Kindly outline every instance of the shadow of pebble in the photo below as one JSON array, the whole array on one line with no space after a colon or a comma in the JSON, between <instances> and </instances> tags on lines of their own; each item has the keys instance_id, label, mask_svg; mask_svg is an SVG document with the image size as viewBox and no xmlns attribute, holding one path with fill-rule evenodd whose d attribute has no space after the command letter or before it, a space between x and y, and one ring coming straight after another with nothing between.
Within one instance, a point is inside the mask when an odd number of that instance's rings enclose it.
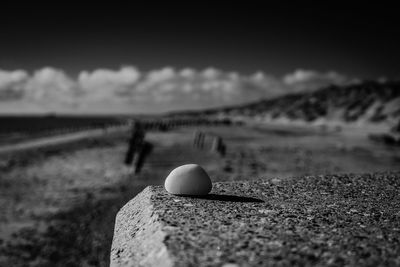
<instances>
[{"instance_id":1,"label":"shadow of pebble","mask_svg":"<svg viewBox=\"0 0 400 267\"><path fill-rule=\"evenodd\" d=\"M263 200L251 197L239 196L231 195L211 194L207 194L209 195L201 196L190 196L193 198L211 200L221 201L230 202L242 202L246 203L250 202L257 203L261 203L265 202Z\"/></svg>"}]
</instances>

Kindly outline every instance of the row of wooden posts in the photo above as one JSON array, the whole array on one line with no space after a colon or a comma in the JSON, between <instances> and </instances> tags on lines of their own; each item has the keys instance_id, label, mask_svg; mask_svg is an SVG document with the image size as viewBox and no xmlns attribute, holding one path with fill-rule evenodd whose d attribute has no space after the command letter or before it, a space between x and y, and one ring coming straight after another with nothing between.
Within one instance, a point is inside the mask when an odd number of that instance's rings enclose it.
<instances>
[{"instance_id":1,"label":"row of wooden posts","mask_svg":"<svg viewBox=\"0 0 400 267\"><path fill-rule=\"evenodd\" d=\"M220 136L210 135L207 134L201 131L196 130L194 134L193 141L193 147L197 148L198 149L204 149L205 147L205 141L207 137L212 138L211 145L209 148L211 152L216 153L218 153L221 157L225 156L226 150L226 146Z\"/></svg>"},{"instance_id":2,"label":"row of wooden posts","mask_svg":"<svg viewBox=\"0 0 400 267\"><path fill-rule=\"evenodd\" d=\"M132 128L131 136L129 140L128 150L126 154L124 163L129 166L134 166L134 173L139 173L141 170L144 163L145 159L151 151L153 147L151 143L145 141L145 131L140 122L135 122Z\"/></svg>"},{"instance_id":3,"label":"row of wooden posts","mask_svg":"<svg viewBox=\"0 0 400 267\"><path fill-rule=\"evenodd\" d=\"M228 119L212 119L199 117L197 118L169 118L141 120L141 124L143 129L152 131L156 130L161 131L167 131L176 127L195 126L203 125L207 126L216 125L229 125L233 123Z\"/></svg>"},{"instance_id":4,"label":"row of wooden posts","mask_svg":"<svg viewBox=\"0 0 400 267\"><path fill-rule=\"evenodd\" d=\"M143 166L145 159L149 154L152 150L153 147L151 143L147 142L145 139L146 130L152 129L148 124L144 124L138 121L135 121L132 126L131 136L129 142L128 149L126 153L124 162L126 165L134 167L134 172L139 173ZM205 149L205 140L211 138L211 144L208 148L211 152L216 153L223 157L225 156L226 150L226 146L220 136L210 135L198 130L196 130L194 134L193 141L193 146L197 149Z\"/></svg>"}]
</instances>

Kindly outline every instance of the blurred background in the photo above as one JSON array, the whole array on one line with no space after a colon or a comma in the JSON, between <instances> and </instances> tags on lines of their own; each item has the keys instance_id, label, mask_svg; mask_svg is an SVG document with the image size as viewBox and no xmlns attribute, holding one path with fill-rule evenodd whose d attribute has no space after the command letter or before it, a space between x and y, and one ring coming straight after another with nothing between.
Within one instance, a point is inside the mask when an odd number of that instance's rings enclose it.
<instances>
[{"instance_id":1,"label":"blurred background","mask_svg":"<svg viewBox=\"0 0 400 267\"><path fill-rule=\"evenodd\" d=\"M204 1L194 4L163 3L127 5L112 3L42 3L3 5L0 18L0 210L0 266L108 266L110 249L116 212L147 185L161 185L171 170L182 164L195 163L202 165L209 173L213 182L280 178L313 175L391 171L398 170L400 161L400 31L396 9L384 3L356 5L342 3L274 5L250 3L225 4Z\"/></svg>"}]
</instances>

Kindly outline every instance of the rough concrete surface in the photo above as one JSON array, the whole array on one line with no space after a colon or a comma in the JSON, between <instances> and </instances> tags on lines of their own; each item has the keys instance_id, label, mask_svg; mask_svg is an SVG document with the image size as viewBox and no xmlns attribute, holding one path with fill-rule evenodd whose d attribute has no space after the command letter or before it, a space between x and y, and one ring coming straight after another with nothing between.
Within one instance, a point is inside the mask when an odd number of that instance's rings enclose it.
<instances>
[{"instance_id":1,"label":"rough concrete surface","mask_svg":"<svg viewBox=\"0 0 400 267\"><path fill-rule=\"evenodd\" d=\"M306 266L400 266L400 172L358 175L343 175L309 176L293 178L261 180L250 182L214 183L210 196L197 198L169 195L162 186L150 186L124 206L117 215L111 255L111 266Z\"/></svg>"}]
</instances>

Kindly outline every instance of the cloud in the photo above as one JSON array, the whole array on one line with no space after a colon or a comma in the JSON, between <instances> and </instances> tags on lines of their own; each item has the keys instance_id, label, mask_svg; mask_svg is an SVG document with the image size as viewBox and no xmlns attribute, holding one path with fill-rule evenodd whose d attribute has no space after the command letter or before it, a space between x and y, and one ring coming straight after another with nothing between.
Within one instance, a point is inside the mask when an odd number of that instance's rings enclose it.
<instances>
[{"instance_id":1,"label":"cloud","mask_svg":"<svg viewBox=\"0 0 400 267\"><path fill-rule=\"evenodd\" d=\"M135 84L139 79L141 74L135 67L123 67L119 70L116 71L107 69L98 69L91 72L87 71L83 71L79 74L78 79L79 84L84 88L92 89L97 87L110 86L114 87L123 86L129 86Z\"/></svg>"},{"instance_id":2,"label":"cloud","mask_svg":"<svg viewBox=\"0 0 400 267\"><path fill-rule=\"evenodd\" d=\"M71 78L62 70L57 69L50 67L45 67L34 72L32 76L28 80L25 86L25 93L27 98L38 101L51 101L63 103L73 103L79 94L79 88L76 82Z\"/></svg>"},{"instance_id":3,"label":"cloud","mask_svg":"<svg viewBox=\"0 0 400 267\"><path fill-rule=\"evenodd\" d=\"M215 68L210 67L203 70L198 70L187 68L177 71L171 67L166 67L162 69L149 72L141 82L137 86L137 91L140 95L139 97L142 101L169 102L173 107L182 106L193 108L212 107L247 102L263 97L268 96L268 88L260 88L266 85L272 84L264 81L273 78L265 76L262 82L264 82L258 89L256 85L257 81L252 81L248 76L243 76L236 72L224 72Z\"/></svg>"},{"instance_id":4,"label":"cloud","mask_svg":"<svg viewBox=\"0 0 400 267\"><path fill-rule=\"evenodd\" d=\"M158 83L163 82L170 79L175 78L177 74L176 73L173 67L166 67L159 70L155 70L151 71L147 74L147 81L152 83Z\"/></svg>"},{"instance_id":5,"label":"cloud","mask_svg":"<svg viewBox=\"0 0 400 267\"><path fill-rule=\"evenodd\" d=\"M156 90L163 91L171 91L171 86L170 80L175 79L178 75L173 67L165 67L158 70L153 70L146 73L140 83L136 86L136 90L139 95L140 100L144 97L148 97L155 93Z\"/></svg>"},{"instance_id":6,"label":"cloud","mask_svg":"<svg viewBox=\"0 0 400 267\"><path fill-rule=\"evenodd\" d=\"M263 72L259 71L257 71L257 72L253 74L249 77L250 79L251 80L257 83L261 83L265 81L267 77L266 76Z\"/></svg>"},{"instance_id":7,"label":"cloud","mask_svg":"<svg viewBox=\"0 0 400 267\"><path fill-rule=\"evenodd\" d=\"M214 79L218 77L220 74L221 76L221 71L218 70L214 68L210 67L202 71L202 75L207 79Z\"/></svg>"},{"instance_id":8,"label":"cloud","mask_svg":"<svg viewBox=\"0 0 400 267\"><path fill-rule=\"evenodd\" d=\"M20 70L10 71L0 70L0 101L13 100L22 98L24 95L25 85L28 79L28 74L25 70Z\"/></svg>"},{"instance_id":9,"label":"cloud","mask_svg":"<svg viewBox=\"0 0 400 267\"><path fill-rule=\"evenodd\" d=\"M87 99L91 101L96 101L100 99L106 99L112 97L126 97L131 95L134 86L139 80L141 76L140 71L135 68L130 66L125 66L116 71L108 69L98 69L91 72L87 71L83 71L79 73L78 77L77 82L79 86L82 90Z\"/></svg>"},{"instance_id":10,"label":"cloud","mask_svg":"<svg viewBox=\"0 0 400 267\"><path fill-rule=\"evenodd\" d=\"M350 80L345 76L334 71L330 71L325 73L317 72L318 71L298 69L291 73L284 76L282 80L284 84L290 87L292 91L312 90L334 84L337 85L347 84Z\"/></svg>"},{"instance_id":11,"label":"cloud","mask_svg":"<svg viewBox=\"0 0 400 267\"><path fill-rule=\"evenodd\" d=\"M5 71L0 70L0 100L5 101L17 100L26 103L25 107L39 106L46 110L56 111L58 110L76 112L121 112L138 111L143 113L182 109L196 109L239 104L281 95L287 93L313 89L333 83L340 84L348 82L347 77L333 71L324 73L310 70L297 70L280 78L259 71L250 75L245 75L235 72L227 72L211 67L201 70L190 68L185 68L177 70L169 66L147 72L143 72L132 66L124 66L116 70L102 68L90 71L84 70L79 73L76 78L72 78L62 70L51 67L47 67L34 71L30 76L25 70ZM9 104L8 109L14 105Z\"/></svg>"},{"instance_id":12,"label":"cloud","mask_svg":"<svg viewBox=\"0 0 400 267\"><path fill-rule=\"evenodd\" d=\"M186 78L191 78L195 76L196 75L196 71L193 69L189 68L185 68L183 69L179 72L179 74L180 76Z\"/></svg>"}]
</instances>

